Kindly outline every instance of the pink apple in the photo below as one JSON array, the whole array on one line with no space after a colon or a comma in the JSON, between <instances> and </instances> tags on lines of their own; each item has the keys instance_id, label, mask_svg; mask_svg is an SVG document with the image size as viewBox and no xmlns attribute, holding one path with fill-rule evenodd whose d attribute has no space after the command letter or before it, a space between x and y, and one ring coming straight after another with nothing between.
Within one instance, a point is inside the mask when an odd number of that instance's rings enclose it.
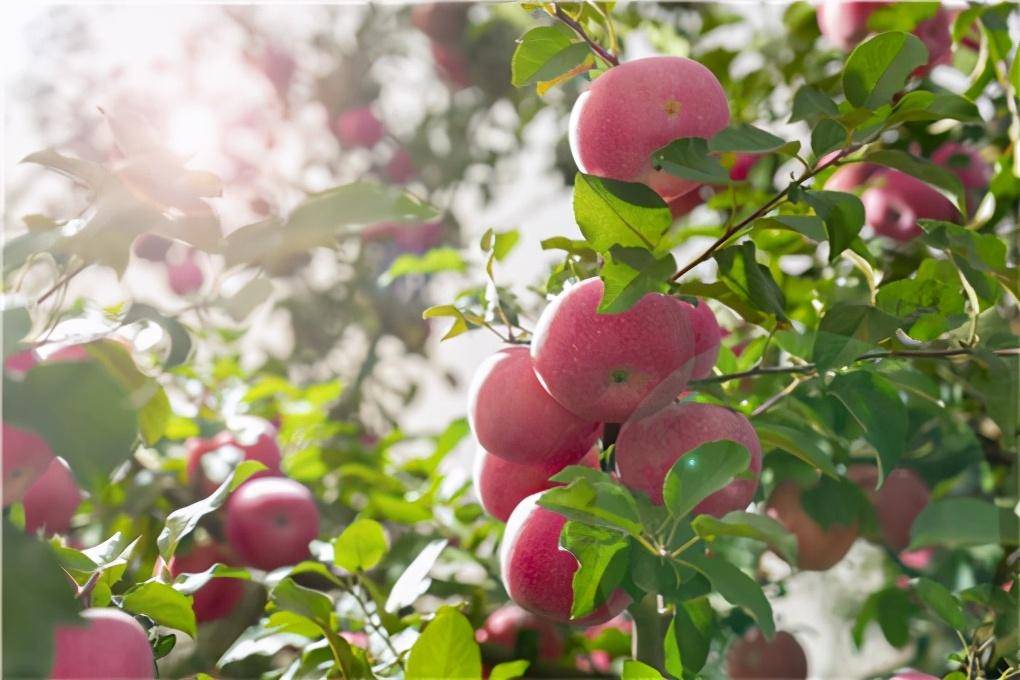
<instances>
[{"instance_id":1,"label":"pink apple","mask_svg":"<svg viewBox=\"0 0 1020 680\"><path fill-rule=\"evenodd\" d=\"M697 307L684 301L680 301L687 313L694 335L694 363L690 379L697 380L704 379L710 376L717 360L723 332L713 312L705 300L699 298Z\"/></svg>"},{"instance_id":2,"label":"pink apple","mask_svg":"<svg viewBox=\"0 0 1020 680\"><path fill-rule=\"evenodd\" d=\"M174 293L181 296L190 295L201 289L204 281L204 274L193 258L189 256L180 262L167 264L167 270L168 284Z\"/></svg>"},{"instance_id":3,"label":"pink apple","mask_svg":"<svg viewBox=\"0 0 1020 680\"><path fill-rule=\"evenodd\" d=\"M454 90L463 90L472 84L470 64L462 48L458 45L445 44L434 41L431 46L431 52L437 73L443 81Z\"/></svg>"},{"instance_id":4,"label":"pink apple","mask_svg":"<svg viewBox=\"0 0 1020 680\"><path fill-rule=\"evenodd\" d=\"M38 363L38 358L34 350L29 349L19 352L8 357L4 363L4 370L13 377L20 378Z\"/></svg>"},{"instance_id":5,"label":"pink apple","mask_svg":"<svg viewBox=\"0 0 1020 680\"><path fill-rule=\"evenodd\" d=\"M414 5L411 9L411 24L431 39L439 43L452 43L458 41L462 38L468 22L467 14L471 4L467 2L430 2Z\"/></svg>"},{"instance_id":6,"label":"pink apple","mask_svg":"<svg viewBox=\"0 0 1020 680\"><path fill-rule=\"evenodd\" d=\"M896 675L892 676L891 680L940 680L939 677L931 675L912 669L907 669L897 673Z\"/></svg>"},{"instance_id":7,"label":"pink apple","mask_svg":"<svg viewBox=\"0 0 1020 680\"><path fill-rule=\"evenodd\" d=\"M536 636L538 659L555 662L563 655L565 648L564 638L559 629L549 620L536 615L513 604L506 604L491 613L476 634L478 642L501 647L511 654L516 648L519 637L523 631L531 631Z\"/></svg>"},{"instance_id":8,"label":"pink apple","mask_svg":"<svg viewBox=\"0 0 1020 680\"><path fill-rule=\"evenodd\" d=\"M166 238L155 234L147 233L141 235L135 240L133 248L134 254L141 259L156 262L161 262L165 261L167 253L173 242Z\"/></svg>"},{"instance_id":9,"label":"pink apple","mask_svg":"<svg viewBox=\"0 0 1020 680\"><path fill-rule=\"evenodd\" d=\"M559 548L559 538L567 518L537 505L543 492L528 497L520 503L509 518L500 549L501 573L503 584L510 598L518 605L536 614L557 622L583 626L595 625L613 618L629 605L631 598L620 588L592 613L582 619L570 621L570 612L573 600L572 579L579 566L577 560L568 552Z\"/></svg>"},{"instance_id":10,"label":"pink apple","mask_svg":"<svg viewBox=\"0 0 1020 680\"><path fill-rule=\"evenodd\" d=\"M729 109L724 90L712 72L698 62L681 57L662 56L635 60L610 69L596 79L574 105L570 123L570 141L575 163L582 172L621 181L646 183L668 201L692 190L699 184L652 169L651 157L653 152L679 138L699 137L710 138L729 124Z\"/></svg>"},{"instance_id":11,"label":"pink apple","mask_svg":"<svg viewBox=\"0 0 1020 680\"><path fill-rule=\"evenodd\" d=\"M804 510L801 501L802 490L795 482L788 480L780 483L773 491L767 503L767 514L781 524L796 537L798 549L798 566L801 570L816 571L824 571L832 567L844 557L858 536L858 524L856 518L851 526L840 524L832 524L825 530Z\"/></svg>"},{"instance_id":12,"label":"pink apple","mask_svg":"<svg viewBox=\"0 0 1020 680\"><path fill-rule=\"evenodd\" d=\"M401 148L396 150L385 166L384 173L387 179L392 182L398 184L405 184L414 178L417 172L413 160L408 152L405 149Z\"/></svg>"},{"instance_id":13,"label":"pink apple","mask_svg":"<svg viewBox=\"0 0 1020 680\"><path fill-rule=\"evenodd\" d=\"M297 563L309 555L309 543L318 536L319 513L312 495L306 487L291 479L280 477L267 477L254 480L243 485L233 493L227 505L226 533L231 547L242 559L244 563L266 571Z\"/></svg>"},{"instance_id":14,"label":"pink apple","mask_svg":"<svg viewBox=\"0 0 1020 680\"><path fill-rule=\"evenodd\" d=\"M958 176L966 191L967 196L968 212L973 215L990 183L992 175L992 168L977 149L955 142L946 142L936 149L931 158L933 162L946 168Z\"/></svg>"},{"instance_id":15,"label":"pink apple","mask_svg":"<svg viewBox=\"0 0 1020 680\"><path fill-rule=\"evenodd\" d=\"M55 680L80 680L92 678L106 680L137 680L155 678L154 656L146 632L134 618L116 608L92 608L82 612L83 626L62 625L57 627L54 634L54 658L50 677Z\"/></svg>"},{"instance_id":16,"label":"pink apple","mask_svg":"<svg viewBox=\"0 0 1020 680\"><path fill-rule=\"evenodd\" d=\"M890 3L887 2L850 2L843 0L826 0L817 7L817 20L821 34L844 51L850 51L869 34L868 19L874 11Z\"/></svg>"},{"instance_id":17,"label":"pink apple","mask_svg":"<svg viewBox=\"0 0 1020 680\"><path fill-rule=\"evenodd\" d=\"M736 156L735 161L729 172L730 178L735 181L745 181L748 177L751 170L761 157L759 154L741 153Z\"/></svg>"},{"instance_id":18,"label":"pink apple","mask_svg":"<svg viewBox=\"0 0 1020 680\"><path fill-rule=\"evenodd\" d=\"M867 224L877 233L899 241L908 241L924 233L916 222L920 219L959 221L960 214L953 204L935 189L920 180L899 171L889 169L873 176L869 182L870 186L860 197L864 205Z\"/></svg>"},{"instance_id":19,"label":"pink apple","mask_svg":"<svg viewBox=\"0 0 1020 680\"><path fill-rule=\"evenodd\" d=\"M787 680L804 679L808 678L808 667L806 655L802 647L790 633L783 631L777 632L771 641L766 639L758 628L751 630L731 645L726 657L726 667L729 677L735 680L756 680L766 678L781 678Z\"/></svg>"},{"instance_id":20,"label":"pink apple","mask_svg":"<svg viewBox=\"0 0 1020 680\"><path fill-rule=\"evenodd\" d=\"M825 185L825 190L848 192L852 192L867 183L871 178L884 171L883 167L876 164L864 163L851 163L840 167L830 176ZM825 162L828 158L823 158L821 162Z\"/></svg>"},{"instance_id":21,"label":"pink apple","mask_svg":"<svg viewBox=\"0 0 1020 680\"><path fill-rule=\"evenodd\" d=\"M54 458L44 472L29 489L23 499L25 515L25 528L27 532L34 533L41 528L47 536L67 533L76 510L83 498L82 494L67 463L61 458Z\"/></svg>"},{"instance_id":22,"label":"pink apple","mask_svg":"<svg viewBox=\"0 0 1020 680\"><path fill-rule=\"evenodd\" d=\"M702 196L702 186L666 202L670 211L671 217L675 220L690 213L696 208L704 203L705 199Z\"/></svg>"},{"instance_id":23,"label":"pink apple","mask_svg":"<svg viewBox=\"0 0 1020 680\"><path fill-rule=\"evenodd\" d=\"M531 347L534 369L546 390L564 407L584 419L603 422L624 422L633 414L638 417L652 413L673 401L686 385L694 364L694 335L687 313L677 299L656 293L648 293L626 312L615 314L598 314L597 309L603 295L604 285L600 278L591 278L567 289L554 299L543 312L535 329Z\"/></svg>"},{"instance_id":24,"label":"pink apple","mask_svg":"<svg viewBox=\"0 0 1020 680\"><path fill-rule=\"evenodd\" d=\"M481 447L491 454L512 463L558 468L578 462L592 447L601 432L599 423L576 416L558 403L544 390L535 374L528 347L507 347L485 360L475 372L468 394L468 420Z\"/></svg>"},{"instance_id":25,"label":"pink apple","mask_svg":"<svg viewBox=\"0 0 1020 680\"><path fill-rule=\"evenodd\" d=\"M850 467L847 472L847 477L862 488L875 508L879 526L884 543L895 551L902 551L909 545L911 528L914 521L930 501L930 491L915 471L903 468L895 469L889 473L881 489L875 492L875 486L878 479L878 469L872 464L859 464Z\"/></svg>"},{"instance_id":26,"label":"pink apple","mask_svg":"<svg viewBox=\"0 0 1020 680\"><path fill-rule=\"evenodd\" d=\"M260 418L248 416L236 419L232 424L234 429L221 432L211 439L191 438L186 444L188 458L187 463L188 478L191 483L198 483L202 493L207 496L213 493L236 463L242 460L254 460L265 464L268 468L252 475L248 481L259 477L280 476L281 452L277 439L277 429L270 423Z\"/></svg>"},{"instance_id":27,"label":"pink apple","mask_svg":"<svg viewBox=\"0 0 1020 680\"><path fill-rule=\"evenodd\" d=\"M211 579L193 594L193 610L199 623L222 618L229 615L244 596L244 582L239 579L221 577ZM187 554L176 553L169 563L169 571L175 578L182 574L195 574L204 572L215 564L231 565L235 562L232 555L226 547L212 542L195 545Z\"/></svg>"},{"instance_id":28,"label":"pink apple","mask_svg":"<svg viewBox=\"0 0 1020 680\"><path fill-rule=\"evenodd\" d=\"M381 141L385 133L383 125L368 106L346 110L336 118L334 131L342 146L346 148L371 148Z\"/></svg>"},{"instance_id":29,"label":"pink apple","mask_svg":"<svg viewBox=\"0 0 1020 680\"><path fill-rule=\"evenodd\" d=\"M2 429L3 507L21 501L32 485L43 475L54 458L53 451L44 439L32 432L3 422Z\"/></svg>"},{"instance_id":30,"label":"pink apple","mask_svg":"<svg viewBox=\"0 0 1020 680\"><path fill-rule=\"evenodd\" d=\"M699 503L694 509L694 514L708 514L718 517L732 511L745 509L753 498L758 485L762 455L760 443L754 429L744 416L719 406L692 402L671 405L647 418L626 423L620 431L616 444L616 463L621 482L629 488L643 492L656 504L663 504L662 488L666 475L676 462L687 453L708 442L730 440L745 446L750 454L749 470L754 474L752 479L737 478Z\"/></svg>"}]
</instances>

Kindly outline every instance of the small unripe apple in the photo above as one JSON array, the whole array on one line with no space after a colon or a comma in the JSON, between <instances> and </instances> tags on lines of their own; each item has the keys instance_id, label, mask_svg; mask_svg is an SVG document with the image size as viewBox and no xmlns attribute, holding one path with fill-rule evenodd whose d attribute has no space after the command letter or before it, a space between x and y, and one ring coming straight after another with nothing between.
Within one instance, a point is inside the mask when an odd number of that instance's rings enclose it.
<instances>
[{"instance_id":1,"label":"small unripe apple","mask_svg":"<svg viewBox=\"0 0 1020 680\"><path fill-rule=\"evenodd\" d=\"M204 282L204 275L201 269L192 257L187 257L180 262L167 264L167 271L168 283L172 291L176 294L182 296L190 295L200 290Z\"/></svg>"},{"instance_id":2,"label":"small unripe apple","mask_svg":"<svg viewBox=\"0 0 1020 680\"><path fill-rule=\"evenodd\" d=\"M729 677L735 680L755 680L767 678L781 678L785 680L807 679L808 667L806 655L802 647L790 633L778 630L771 641L767 640L758 628L749 631L741 638L731 645L726 657L726 666Z\"/></svg>"},{"instance_id":3,"label":"small unripe apple","mask_svg":"<svg viewBox=\"0 0 1020 680\"><path fill-rule=\"evenodd\" d=\"M384 173L387 179L392 182L398 184L405 184L415 177L417 172L412 158L406 149L401 148L396 150L385 166Z\"/></svg>"},{"instance_id":4,"label":"small unripe apple","mask_svg":"<svg viewBox=\"0 0 1020 680\"><path fill-rule=\"evenodd\" d=\"M785 527L797 539L798 553L797 565L801 570L816 571L825 571L839 562L846 554L858 536L858 523L855 518L852 525L832 524L825 530L805 511L801 502L802 489L794 482L787 479L776 486L767 503L767 514Z\"/></svg>"},{"instance_id":5,"label":"small unripe apple","mask_svg":"<svg viewBox=\"0 0 1020 680\"><path fill-rule=\"evenodd\" d=\"M528 347L509 347L501 350L484 361L475 372L468 394L468 420L481 447L491 454L512 463L544 466L546 470L576 463L592 448L601 430L599 423L575 415L559 404L543 389L533 369Z\"/></svg>"},{"instance_id":6,"label":"small unripe apple","mask_svg":"<svg viewBox=\"0 0 1020 680\"><path fill-rule=\"evenodd\" d=\"M7 507L13 503L21 501L32 485L43 475L54 458L53 451L44 439L32 432L3 422L2 429L3 506Z\"/></svg>"},{"instance_id":7,"label":"small unripe apple","mask_svg":"<svg viewBox=\"0 0 1020 680\"><path fill-rule=\"evenodd\" d=\"M243 460L253 460L263 463L268 468L252 475L245 483L258 478L280 475L281 455L276 428L269 422L257 417L247 416L233 420L231 430L222 431L211 439L192 438L186 442L188 479L192 483L197 483L202 493L207 496L214 492L237 463Z\"/></svg>"},{"instance_id":8,"label":"small unripe apple","mask_svg":"<svg viewBox=\"0 0 1020 680\"><path fill-rule=\"evenodd\" d=\"M108 607L88 609L82 612L83 626L63 625L56 627L54 634L54 655L50 678L64 680L100 679L105 680L137 680L155 678L154 656L145 631L135 619L119 609Z\"/></svg>"},{"instance_id":9,"label":"small unripe apple","mask_svg":"<svg viewBox=\"0 0 1020 680\"><path fill-rule=\"evenodd\" d=\"M710 377L718 357L723 331L710 307L705 300L699 298L697 306L681 301L687 313L694 336L694 363L691 375L691 380L698 380Z\"/></svg>"},{"instance_id":10,"label":"small unripe apple","mask_svg":"<svg viewBox=\"0 0 1020 680\"><path fill-rule=\"evenodd\" d=\"M862 488L875 508L877 518L883 542L894 551L901 551L909 545L911 528L914 521L930 501L930 491L915 471L904 468L897 468L889 473L881 489L876 492L875 488L878 478L878 469L872 464L858 464L850 467L847 472L847 477Z\"/></svg>"},{"instance_id":11,"label":"small unripe apple","mask_svg":"<svg viewBox=\"0 0 1020 680\"><path fill-rule=\"evenodd\" d=\"M679 178L652 168L652 153L676 139L694 137L709 138L726 127L730 117L727 99L720 83L711 71L696 61L676 56L662 56L634 60L612 68L597 78L574 105L570 122L570 141L575 163L585 173L621 181L646 183L668 202L698 187L697 182Z\"/></svg>"},{"instance_id":12,"label":"small unripe apple","mask_svg":"<svg viewBox=\"0 0 1020 680\"><path fill-rule=\"evenodd\" d=\"M718 517L732 511L745 509L754 497L761 469L762 451L756 432L748 420L742 415L719 406L692 402L671 405L647 418L626 423L621 429L616 442L616 464L621 482L629 488L643 492L656 504L663 504L662 487L666 476L675 463L687 453L708 442L729 440L745 446L750 454L749 470L753 478L737 478L699 503L693 510L693 514L708 514Z\"/></svg>"},{"instance_id":13,"label":"small unripe apple","mask_svg":"<svg viewBox=\"0 0 1020 680\"><path fill-rule=\"evenodd\" d=\"M147 261L158 262L163 262L173 242L167 238L154 234L146 233L141 235L135 240L133 250L136 256Z\"/></svg>"},{"instance_id":14,"label":"small unripe apple","mask_svg":"<svg viewBox=\"0 0 1020 680\"><path fill-rule=\"evenodd\" d=\"M566 518L537 504L544 491L525 498L513 512L508 521L500 548L501 573L503 584L510 598L518 605L531 612L557 622L581 626L590 626L605 622L617 615L629 605L631 599L624 590L618 589L592 613L580 619L571 621L570 614L573 598L572 579L579 566L573 555L559 548L559 540Z\"/></svg>"},{"instance_id":15,"label":"small unripe apple","mask_svg":"<svg viewBox=\"0 0 1020 680\"><path fill-rule=\"evenodd\" d=\"M491 613L476 634L477 642L490 644L501 647L511 653L515 652L522 632L529 631L535 636L537 659L556 662L563 655L565 648L564 638L559 628L549 620L536 615L513 604L506 604Z\"/></svg>"},{"instance_id":16,"label":"small unripe apple","mask_svg":"<svg viewBox=\"0 0 1020 680\"><path fill-rule=\"evenodd\" d=\"M515 507L525 498L533 494L557 486L548 479L561 470L566 465L529 465L514 463L488 453L483 449L479 448L476 454L474 466L474 484L476 493L483 507L489 515L506 522ZM587 454L575 464L599 469L598 455L600 450L594 445Z\"/></svg>"},{"instance_id":17,"label":"small unripe apple","mask_svg":"<svg viewBox=\"0 0 1020 680\"><path fill-rule=\"evenodd\" d=\"M555 298L542 313L535 329L531 347L534 368L542 385L561 405L581 418L601 422L624 422L633 415L640 418L669 404L684 389L694 367L694 335L687 312L677 299L656 293L645 294L630 310L616 314L598 314L597 309L603 295L604 285L600 278L591 278L567 289Z\"/></svg>"},{"instance_id":18,"label":"small unripe apple","mask_svg":"<svg viewBox=\"0 0 1020 680\"><path fill-rule=\"evenodd\" d=\"M244 582L239 579L219 577L211 579L193 594L193 609L197 622L201 623L225 617L231 613L244 595ZM194 574L203 572L217 563L229 565L234 564L234 557L225 547L213 542L195 545L187 554L176 553L170 561L168 567L170 572L175 578L181 574Z\"/></svg>"},{"instance_id":19,"label":"small unripe apple","mask_svg":"<svg viewBox=\"0 0 1020 680\"><path fill-rule=\"evenodd\" d=\"M336 119L334 131L342 146L346 148L372 148L383 138L385 131L383 125L369 107L364 106L343 111Z\"/></svg>"},{"instance_id":20,"label":"small unripe apple","mask_svg":"<svg viewBox=\"0 0 1020 680\"><path fill-rule=\"evenodd\" d=\"M83 497L70 469L62 458L54 458L44 472L28 490L23 499L25 515L25 528L27 532L34 533L41 528L47 537L56 534L65 534L69 531L72 518Z\"/></svg>"},{"instance_id":21,"label":"small unripe apple","mask_svg":"<svg viewBox=\"0 0 1020 680\"><path fill-rule=\"evenodd\" d=\"M227 504L226 534L231 547L246 564L267 571L296 563L309 556L309 543L318 536L319 513L311 492L297 481L280 477L265 477L244 484L234 492Z\"/></svg>"}]
</instances>

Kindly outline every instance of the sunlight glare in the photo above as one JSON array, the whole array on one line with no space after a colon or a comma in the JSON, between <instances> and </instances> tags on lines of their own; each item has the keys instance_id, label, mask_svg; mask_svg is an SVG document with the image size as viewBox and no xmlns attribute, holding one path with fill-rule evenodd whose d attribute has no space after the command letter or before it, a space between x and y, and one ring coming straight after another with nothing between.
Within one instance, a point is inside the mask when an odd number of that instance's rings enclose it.
<instances>
[{"instance_id":1,"label":"sunlight glare","mask_svg":"<svg viewBox=\"0 0 1020 680\"><path fill-rule=\"evenodd\" d=\"M177 110L171 115L168 125L168 138L167 143L170 149L182 155L189 155L210 150L217 145L219 129L215 115L208 108L197 106L187 106Z\"/></svg>"}]
</instances>

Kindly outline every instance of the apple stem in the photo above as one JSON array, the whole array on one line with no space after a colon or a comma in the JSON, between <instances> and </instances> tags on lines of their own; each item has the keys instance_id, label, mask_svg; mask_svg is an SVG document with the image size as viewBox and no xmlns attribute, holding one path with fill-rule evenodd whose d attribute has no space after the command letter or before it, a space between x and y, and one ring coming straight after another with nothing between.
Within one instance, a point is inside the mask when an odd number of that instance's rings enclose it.
<instances>
[{"instance_id":1,"label":"apple stem","mask_svg":"<svg viewBox=\"0 0 1020 680\"><path fill-rule=\"evenodd\" d=\"M663 618L660 614L658 604L659 595L652 593L630 606L629 611L634 621L634 633L632 641L632 655L638 660L664 673L664 635Z\"/></svg>"}]
</instances>

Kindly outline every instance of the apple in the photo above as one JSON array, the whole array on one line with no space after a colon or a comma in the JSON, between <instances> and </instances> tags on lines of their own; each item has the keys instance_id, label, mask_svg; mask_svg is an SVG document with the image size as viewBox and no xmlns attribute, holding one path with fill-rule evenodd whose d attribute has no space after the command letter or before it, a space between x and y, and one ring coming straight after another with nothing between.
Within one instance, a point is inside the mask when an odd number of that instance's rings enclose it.
<instances>
[{"instance_id":1,"label":"apple","mask_svg":"<svg viewBox=\"0 0 1020 680\"><path fill-rule=\"evenodd\" d=\"M54 458L53 451L44 439L32 432L3 422L2 431L3 506L6 507L16 502L21 501L32 485L43 475Z\"/></svg>"},{"instance_id":2,"label":"apple","mask_svg":"<svg viewBox=\"0 0 1020 680\"><path fill-rule=\"evenodd\" d=\"M960 216L958 211L949 200L932 187L918 179L896 170L888 169L872 176L869 188L862 193L861 200L865 208L866 222L875 232L901 242L909 241L924 233L917 224L918 219L930 219L950 221L958 221Z\"/></svg>"},{"instance_id":3,"label":"apple","mask_svg":"<svg viewBox=\"0 0 1020 680\"><path fill-rule=\"evenodd\" d=\"M649 417L626 423L621 429L616 442L616 464L621 482L627 487L644 493L657 505L663 504L662 488L666 475L676 462L687 453L708 442L730 440L745 446L750 454L749 470L754 474L752 479L737 478L699 503L694 509L694 514L707 514L720 517L731 511L745 509L754 497L761 469L762 452L759 440L753 427L743 415L715 405L690 402L671 405Z\"/></svg>"},{"instance_id":4,"label":"apple","mask_svg":"<svg viewBox=\"0 0 1020 680\"><path fill-rule=\"evenodd\" d=\"M23 499L25 515L25 528L27 532L34 533L41 528L47 536L67 533L76 510L83 498L82 494L66 461L60 458L54 458L43 473L28 490Z\"/></svg>"},{"instance_id":5,"label":"apple","mask_svg":"<svg viewBox=\"0 0 1020 680\"><path fill-rule=\"evenodd\" d=\"M179 296L191 295L201 289L204 281L204 275L201 269L190 255L180 262L167 264L167 271L168 283L172 291Z\"/></svg>"},{"instance_id":6,"label":"apple","mask_svg":"<svg viewBox=\"0 0 1020 680\"><path fill-rule=\"evenodd\" d=\"M221 577L211 579L193 594L193 610L199 623L222 618L230 614L244 596L244 582L238 579ZM181 574L195 574L203 572L217 563L231 565L234 561L232 554L222 545L212 542L197 544L186 554L177 553L170 561L168 567L170 572L175 578Z\"/></svg>"},{"instance_id":7,"label":"apple","mask_svg":"<svg viewBox=\"0 0 1020 680\"><path fill-rule=\"evenodd\" d=\"M600 278L591 278L569 288L556 297L542 312L534 332L531 349L534 368L542 385L556 401L579 417L591 421L621 423L634 415L640 417L666 406L683 390L694 367L694 335L687 312L677 299L656 293L645 294L630 310L616 314L598 314L597 309L603 295L604 285Z\"/></svg>"},{"instance_id":8,"label":"apple","mask_svg":"<svg viewBox=\"0 0 1020 680\"><path fill-rule=\"evenodd\" d=\"M531 657L549 661L555 661L562 657L565 649L565 643L562 633L552 622L512 604L505 604L491 613L476 634L478 642L499 646L516 655L522 632L527 631L535 636L533 642L537 655ZM520 658L529 658L528 654Z\"/></svg>"},{"instance_id":9,"label":"apple","mask_svg":"<svg viewBox=\"0 0 1020 680\"><path fill-rule=\"evenodd\" d=\"M955 142L946 142L933 152L931 161L942 166L957 175L966 191L968 212L973 215L990 183L993 171L989 163L985 160L977 149Z\"/></svg>"},{"instance_id":10,"label":"apple","mask_svg":"<svg viewBox=\"0 0 1020 680\"><path fill-rule=\"evenodd\" d=\"M387 222L370 225L362 229L361 237L364 242L376 242L386 244L391 244L397 253L409 253L422 254L442 243L443 227L441 220L427 223L411 223Z\"/></svg>"},{"instance_id":11,"label":"apple","mask_svg":"<svg viewBox=\"0 0 1020 680\"><path fill-rule=\"evenodd\" d=\"M394 153L384 167L384 173L387 179L392 182L398 184L404 184L413 179L416 175L416 169L413 160L408 152L404 148L399 148Z\"/></svg>"},{"instance_id":12,"label":"apple","mask_svg":"<svg viewBox=\"0 0 1020 680\"><path fill-rule=\"evenodd\" d=\"M133 250L135 255L141 259L156 262L163 262L173 242L167 238L154 234L146 233L137 237L134 243Z\"/></svg>"},{"instance_id":13,"label":"apple","mask_svg":"<svg viewBox=\"0 0 1020 680\"><path fill-rule=\"evenodd\" d=\"M411 10L410 20L412 25L432 40L436 42L446 44L455 42L460 40L467 26L470 3L464 2L434 2L414 5Z\"/></svg>"},{"instance_id":14,"label":"apple","mask_svg":"<svg viewBox=\"0 0 1020 680\"><path fill-rule=\"evenodd\" d=\"M202 493L207 497L216 490L236 463L242 460L254 460L265 464L268 468L252 475L245 483L257 478L280 475L281 452L277 439L277 429L270 423L258 417L246 416L232 420L232 429L221 432L211 439L190 438L186 443L188 480L192 483L197 483Z\"/></svg>"},{"instance_id":15,"label":"apple","mask_svg":"<svg viewBox=\"0 0 1020 680\"><path fill-rule=\"evenodd\" d=\"M850 467L847 472L847 477L862 488L875 508L878 522L883 542L891 549L898 552L905 549L910 544L910 532L914 521L930 500L930 492L918 474L912 470L904 468L898 468L889 473L881 489L876 492L875 488L878 478L878 469L872 464L858 464Z\"/></svg>"},{"instance_id":16,"label":"apple","mask_svg":"<svg viewBox=\"0 0 1020 680\"><path fill-rule=\"evenodd\" d=\"M700 187L672 199L666 203L673 220L677 219L688 214L705 202L706 198L702 196L702 191L710 192L708 188Z\"/></svg>"},{"instance_id":17,"label":"apple","mask_svg":"<svg viewBox=\"0 0 1020 680\"><path fill-rule=\"evenodd\" d=\"M531 465L514 463L493 455L480 448L476 454L474 466L474 485L481 504L488 514L505 523L515 507L525 498L533 494L557 486L548 479L563 469L564 465ZM599 446L593 446L585 456L575 464L599 469Z\"/></svg>"},{"instance_id":18,"label":"apple","mask_svg":"<svg viewBox=\"0 0 1020 680\"><path fill-rule=\"evenodd\" d=\"M912 669L905 669L892 676L891 680L940 680L939 677L931 675Z\"/></svg>"},{"instance_id":19,"label":"apple","mask_svg":"<svg viewBox=\"0 0 1020 680\"><path fill-rule=\"evenodd\" d=\"M155 678L154 656L146 632L134 618L116 608L90 608L81 613L85 625L59 625L54 632L54 657L50 678L55 679L81 680L88 678L138 680L145 678Z\"/></svg>"},{"instance_id":20,"label":"apple","mask_svg":"<svg viewBox=\"0 0 1020 680\"><path fill-rule=\"evenodd\" d=\"M8 357L4 362L4 370L12 377L20 379L32 368L38 363L38 358L34 350L29 349L19 352Z\"/></svg>"},{"instance_id":21,"label":"apple","mask_svg":"<svg viewBox=\"0 0 1020 680\"><path fill-rule=\"evenodd\" d=\"M484 361L475 372L468 393L468 420L480 446L491 454L512 463L544 466L555 469L578 462L592 448L602 430L599 423L575 415L559 404L543 389L532 367L532 359L527 347L517 346L502 349Z\"/></svg>"},{"instance_id":22,"label":"apple","mask_svg":"<svg viewBox=\"0 0 1020 680\"><path fill-rule=\"evenodd\" d=\"M691 374L691 379L696 380L704 379L710 376L717 360L723 333L713 312L705 300L699 299L696 307L685 301L680 301L688 315L694 335L694 362Z\"/></svg>"},{"instance_id":23,"label":"apple","mask_svg":"<svg viewBox=\"0 0 1020 680\"><path fill-rule=\"evenodd\" d=\"M309 555L309 543L318 536L319 513L311 492L297 481L281 477L264 477L243 485L234 492L227 504L226 534L230 545L246 564L267 571L283 566L295 564Z\"/></svg>"},{"instance_id":24,"label":"apple","mask_svg":"<svg viewBox=\"0 0 1020 680\"><path fill-rule=\"evenodd\" d=\"M825 184L825 189L835 191L852 192L867 183L870 178L883 172L884 168L876 164L866 163L852 163L839 167L829 178ZM829 157L824 157L821 161L826 162Z\"/></svg>"},{"instance_id":25,"label":"apple","mask_svg":"<svg viewBox=\"0 0 1020 680\"><path fill-rule=\"evenodd\" d=\"M858 523L855 519L852 525L832 524L825 530L807 514L801 503L801 489L794 481L786 480L776 486L767 503L766 513L781 524L796 537L798 549L798 567L803 570L814 571L824 571L832 567L844 557L858 536Z\"/></svg>"},{"instance_id":26,"label":"apple","mask_svg":"<svg viewBox=\"0 0 1020 680\"><path fill-rule=\"evenodd\" d=\"M501 575L503 584L510 598L518 605L531 612L557 622L581 626L590 626L605 622L617 615L629 605L631 598L621 588L614 591L605 602L589 615L577 620L570 620L570 611L573 600L572 579L579 566L577 560L568 552L559 548L559 540L566 518L537 504L545 491L534 494L523 500L512 513L508 521L500 548Z\"/></svg>"},{"instance_id":27,"label":"apple","mask_svg":"<svg viewBox=\"0 0 1020 680\"><path fill-rule=\"evenodd\" d=\"M382 139L385 133L383 125L368 106L362 106L344 111L337 117L334 127L334 131L342 146L346 148L372 148Z\"/></svg>"},{"instance_id":28,"label":"apple","mask_svg":"<svg viewBox=\"0 0 1020 680\"><path fill-rule=\"evenodd\" d=\"M724 129L729 123L730 112L723 88L710 70L696 61L677 56L660 56L634 60L612 68L597 78L575 104L571 116L569 134L571 147L576 165L584 173L622 181L646 183L668 202L698 187L696 182L675 177L652 167L652 153L676 139L694 137L708 138Z\"/></svg>"},{"instance_id":29,"label":"apple","mask_svg":"<svg viewBox=\"0 0 1020 680\"><path fill-rule=\"evenodd\" d=\"M734 680L767 678L806 679L808 675L807 659L803 648L791 634L785 631L778 631L771 641L767 640L758 628L749 631L741 638L731 645L726 657L726 666L729 677Z\"/></svg>"},{"instance_id":30,"label":"apple","mask_svg":"<svg viewBox=\"0 0 1020 680\"><path fill-rule=\"evenodd\" d=\"M462 90L472 85L470 64L464 50L458 45L433 42L430 48L436 70L441 79L447 83L453 90Z\"/></svg>"}]
</instances>

